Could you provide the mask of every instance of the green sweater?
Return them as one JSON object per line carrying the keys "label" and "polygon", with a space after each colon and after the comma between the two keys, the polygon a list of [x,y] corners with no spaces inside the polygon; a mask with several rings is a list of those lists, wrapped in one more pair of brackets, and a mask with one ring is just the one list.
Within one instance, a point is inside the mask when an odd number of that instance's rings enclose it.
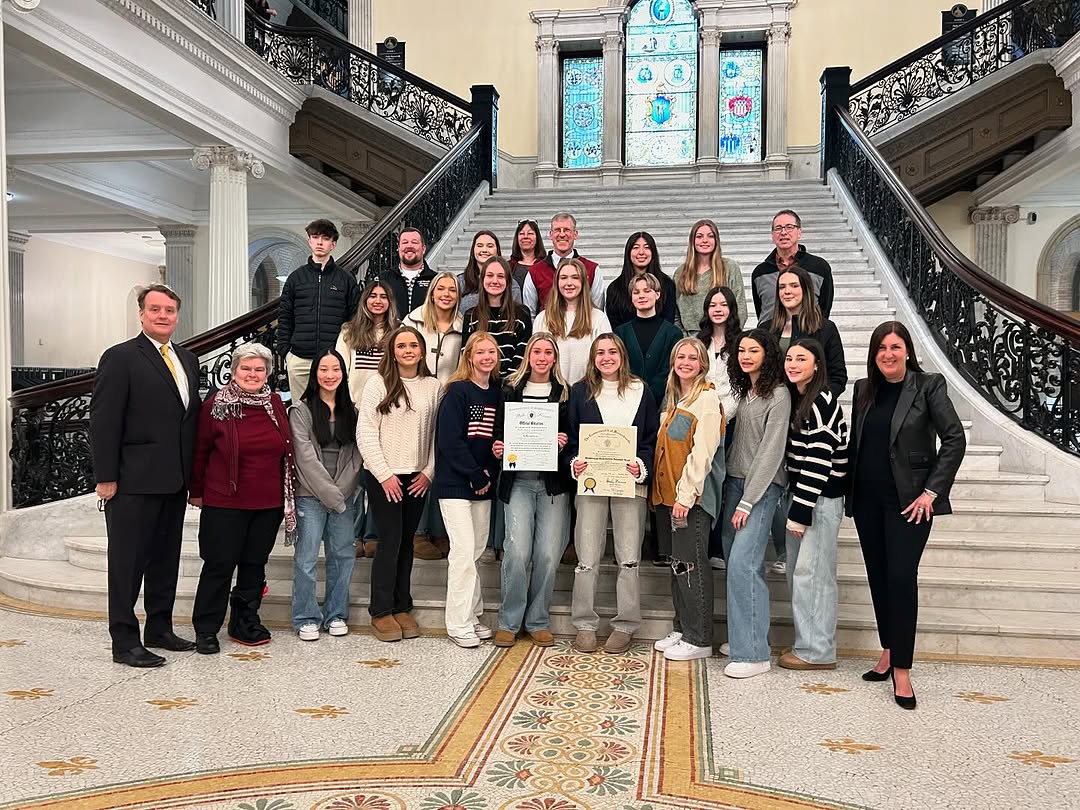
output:
{"label": "green sweater", "polygon": [[[677,306],[683,330],[688,336],[696,336],[699,330],[699,324],[703,316],[705,296],[710,288],[705,280],[699,277],[698,290],[695,294],[677,293]],[[727,285],[734,294],[741,323],[744,329],[748,328],[747,319],[748,315],[745,290],[739,265],[733,259],[723,258]]]}
{"label": "green sweater", "polygon": [[670,355],[674,346],[683,336],[680,329],[668,321],[661,320],[659,329],[647,353],[643,353],[634,326],[635,317],[620,326],[614,331],[625,343],[629,358],[630,370],[644,381],[652,393],[659,408],[663,402],[670,366]]}

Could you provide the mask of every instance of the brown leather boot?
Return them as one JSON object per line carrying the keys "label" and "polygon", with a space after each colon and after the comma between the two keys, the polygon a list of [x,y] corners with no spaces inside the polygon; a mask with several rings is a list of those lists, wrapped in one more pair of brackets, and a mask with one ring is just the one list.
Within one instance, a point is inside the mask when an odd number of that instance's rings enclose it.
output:
{"label": "brown leather boot", "polygon": [[432,544],[437,548],[444,557],[448,556],[450,549],[450,541],[448,537],[432,537],[431,540]]}
{"label": "brown leather boot", "polygon": [[561,564],[575,566],[578,564],[578,559],[574,545],[570,543],[565,550],[561,560]]}
{"label": "brown leather boot", "polygon": [[417,638],[420,634],[419,625],[409,613],[394,613],[393,618],[400,628],[402,639],[408,639]]}
{"label": "brown leather boot", "polygon": [[403,637],[402,629],[392,615],[387,615],[371,619],[371,626],[375,636],[379,641],[389,642],[400,641]]}
{"label": "brown leather boot", "polygon": [[414,558],[422,560],[439,560],[443,558],[442,553],[431,542],[426,535],[418,535],[414,537]]}
{"label": "brown leather boot", "polygon": [[364,543],[365,556],[370,559],[375,557],[378,545],[378,540],[366,540]]}

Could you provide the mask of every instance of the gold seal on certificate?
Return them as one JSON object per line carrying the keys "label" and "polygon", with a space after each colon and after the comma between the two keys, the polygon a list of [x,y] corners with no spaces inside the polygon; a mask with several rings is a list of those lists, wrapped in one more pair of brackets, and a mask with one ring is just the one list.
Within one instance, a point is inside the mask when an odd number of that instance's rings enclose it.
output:
{"label": "gold seal on certificate", "polygon": [[504,444],[503,469],[521,471],[556,471],[558,466],[558,403],[539,402],[507,402],[504,407]]}
{"label": "gold seal on certificate", "polygon": [[635,462],[637,447],[637,428],[632,426],[612,426],[600,424],[581,424],[577,460],[587,462],[586,468],[578,480],[577,494],[613,497],[631,498],[635,496],[635,480],[626,469],[627,465]]}

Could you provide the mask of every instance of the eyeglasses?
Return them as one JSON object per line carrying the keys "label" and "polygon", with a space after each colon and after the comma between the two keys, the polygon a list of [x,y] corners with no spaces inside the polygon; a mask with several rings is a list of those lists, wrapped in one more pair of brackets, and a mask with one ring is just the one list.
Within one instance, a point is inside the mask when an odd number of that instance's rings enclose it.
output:
{"label": "eyeglasses", "polygon": [[773,233],[790,233],[800,229],[800,225],[790,224],[774,226],[771,229]]}

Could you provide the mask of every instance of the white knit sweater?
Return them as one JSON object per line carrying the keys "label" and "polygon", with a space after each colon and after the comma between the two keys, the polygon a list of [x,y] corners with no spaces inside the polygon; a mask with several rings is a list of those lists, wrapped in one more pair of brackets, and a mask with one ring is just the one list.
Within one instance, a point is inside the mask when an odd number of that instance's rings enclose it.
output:
{"label": "white knit sweater", "polygon": [[[556,341],[559,352],[559,365],[565,379],[570,386],[583,379],[587,369],[590,350],[594,339],[601,334],[612,331],[609,320],[603,310],[593,307],[591,314],[592,334],[579,338],[557,338]],[[546,324],[546,311],[542,311],[536,317],[533,324],[533,333],[549,330]],[[569,329],[572,329],[574,312],[568,311]]]}
{"label": "white knit sweater", "polygon": [[406,409],[403,402],[384,416],[375,409],[385,396],[386,386],[380,375],[369,379],[364,388],[357,425],[357,441],[366,469],[381,483],[395,474],[408,474],[421,471],[431,480],[434,473],[434,434],[438,404],[443,389],[435,376],[404,379],[412,407]]}

